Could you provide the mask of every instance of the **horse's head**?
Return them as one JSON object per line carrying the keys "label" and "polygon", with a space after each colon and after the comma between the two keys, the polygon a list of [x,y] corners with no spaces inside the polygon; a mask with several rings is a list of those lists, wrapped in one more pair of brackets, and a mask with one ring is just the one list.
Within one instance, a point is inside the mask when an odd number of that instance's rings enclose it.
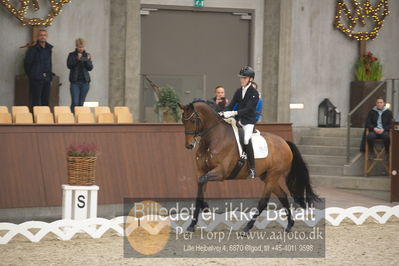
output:
{"label": "horse's head", "polygon": [[197,143],[197,137],[199,137],[203,126],[199,113],[196,111],[193,103],[189,103],[191,104],[183,105],[179,104],[180,107],[183,111],[182,116],[182,120],[185,130],[185,147],[188,149],[193,149]]}
{"label": "horse's head", "polygon": [[208,134],[212,128],[214,128],[221,120],[218,114],[209,104],[210,103],[200,100],[198,100],[186,105],[179,104],[180,108],[183,110],[182,119],[185,129],[185,145],[187,149],[193,149],[198,142],[198,137],[202,137]]}

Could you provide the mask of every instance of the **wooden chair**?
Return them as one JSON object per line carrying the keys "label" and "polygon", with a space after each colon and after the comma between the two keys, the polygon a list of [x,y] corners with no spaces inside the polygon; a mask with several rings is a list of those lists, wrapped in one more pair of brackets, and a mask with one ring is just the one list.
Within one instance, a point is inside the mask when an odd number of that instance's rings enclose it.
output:
{"label": "wooden chair", "polygon": [[95,113],[96,121],[99,122],[99,115],[102,114],[107,113],[111,113],[110,108],[107,106],[97,106],[99,107],[95,107]]}
{"label": "wooden chair", "polygon": [[0,124],[12,124],[12,117],[10,113],[0,113]]}
{"label": "wooden chair", "polygon": [[31,113],[29,112],[27,113],[17,113],[15,114],[15,118],[14,123],[17,124],[33,124],[33,118]]}
{"label": "wooden chair", "polygon": [[75,118],[73,114],[74,113],[59,113],[56,118],[56,123],[59,124],[74,124],[75,122]]}
{"label": "wooden chair", "polygon": [[30,113],[29,108],[26,106],[12,106],[12,113],[13,121],[17,120],[16,119],[16,114],[21,113]]}
{"label": "wooden chair", "polygon": [[123,113],[130,113],[129,107],[125,106],[115,106],[114,109],[114,113],[117,118],[118,114]]}
{"label": "wooden chair", "polygon": [[116,123],[120,124],[125,123],[133,123],[133,115],[130,113],[119,113],[116,117]]}
{"label": "wooden chair", "polygon": [[[48,106],[34,106],[33,108],[33,112],[34,120],[37,124],[37,118],[38,114],[51,114],[50,107]],[[43,116],[42,115],[41,120],[45,119],[46,121],[46,118],[43,118],[47,116]],[[47,117],[49,117],[48,115]]]}
{"label": "wooden chair", "polygon": [[58,115],[62,113],[71,113],[71,110],[69,106],[55,106],[54,109],[54,113],[55,119],[57,122]]}
{"label": "wooden chair", "polygon": [[98,123],[105,124],[113,124],[114,122],[114,115],[111,113],[100,113],[98,116]]}
{"label": "wooden chair", "polygon": [[[366,140],[365,147],[365,151],[364,172],[364,176],[368,176],[369,174],[377,164],[378,163],[382,164],[388,174],[389,172],[389,158],[387,158],[388,164],[384,159],[383,157],[385,152],[385,148],[384,143],[382,139],[376,139],[374,146],[374,151],[375,157],[371,159],[369,157],[369,153],[370,153],[367,141],[367,138],[369,131],[367,128],[365,135],[365,142]],[[391,136],[391,132],[390,137],[392,140]]]}
{"label": "wooden chair", "polygon": [[[77,123],[80,124],[94,124],[95,122],[93,115],[90,111],[89,113],[78,113],[77,116]],[[76,109],[75,110],[76,112]]]}
{"label": "wooden chair", "polygon": [[50,108],[49,106],[34,106],[33,109],[33,114],[35,115],[39,113],[51,113]]}
{"label": "wooden chair", "polygon": [[82,106],[75,106],[74,111],[76,116],[77,115],[81,113],[91,113],[90,107]]}
{"label": "wooden chair", "polygon": [[0,113],[9,113],[8,108],[7,106],[0,106]]}
{"label": "wooden chair", "polygon": [[52,113],[39,113],[35,115],[35,120],[36,124],[54,124],[54,117]]}

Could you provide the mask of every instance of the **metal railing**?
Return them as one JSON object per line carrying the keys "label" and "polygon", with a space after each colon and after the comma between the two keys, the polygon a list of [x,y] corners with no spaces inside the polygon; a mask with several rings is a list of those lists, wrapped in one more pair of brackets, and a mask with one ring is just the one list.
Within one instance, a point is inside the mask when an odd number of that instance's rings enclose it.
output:
{"label": "metal railing", "polygon": [[391,93],[391,110],[394,110],[395,103],[396,99],[395,98],[396,90],[395,81],[399,80],[399,78],[391,78],[385,80],[369,93],[361,102],[348,113],[347,122],[347,150],[346,148],[347,162],[349,165],[350,161],[350,143],[351,121],[352,115],[371,97],[379,90],[382,86],[390,81],[392,82]]}

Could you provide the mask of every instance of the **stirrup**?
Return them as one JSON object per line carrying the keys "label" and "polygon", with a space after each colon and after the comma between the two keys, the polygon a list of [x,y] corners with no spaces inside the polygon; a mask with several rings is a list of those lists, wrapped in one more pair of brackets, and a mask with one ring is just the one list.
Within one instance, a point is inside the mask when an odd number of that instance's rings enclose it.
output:
{"label": "stirrup", "polygon": [[248,172],[248,179],[254,179],[256,176],[256,174],[254,169],[249,169]]}

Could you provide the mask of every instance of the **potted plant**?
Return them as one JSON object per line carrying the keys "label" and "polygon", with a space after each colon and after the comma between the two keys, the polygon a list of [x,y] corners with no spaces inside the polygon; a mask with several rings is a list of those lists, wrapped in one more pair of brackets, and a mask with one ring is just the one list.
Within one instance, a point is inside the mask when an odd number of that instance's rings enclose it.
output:
{"label": "potted plant", "polygon": [[370,52],[368,52],[368,54],[360,58],[359,59],[356,64],[355,70],[355,74],[357,81],[380,81],[382,77],[382,71],[383,69],[377,57],[373,57],[375,56]]}
{"label": "potted plant", "polygon": [[174,89],[170,87],[165,87],[160,89],[158,97],[158,101],[156,105],[155,111],[158,115],[161,112],[163,118],[163,122],[167,122],[168,123],[173,122],[177,122],[179,118],[179,105],[178,105],[180,101],[175,89]]}
{"label": "potted plant", "polygon": [[[355,65],[355,75],[356,81],[351,82],[350,95],[350,110],[352,110],[372,91],[384,81],[381,81],[383,74],[383,68],[378,58],[374,56],[372,52],[368,52],[367,54],[359,58]],[[362,106],[358,110],[352,117],[352,126],[357,127],[363,127],[368,113],[371,108],[375,105],[375,98],[379,96],[386,97],[386,84],[383,84],[379,90]]]}
{"label": "potted plant", "polygon": [[92,143],[83,143],[79,144],[71,144],[67,149],[67,158],[68,180],[68,184],[71,185],[89,186],[94,185],[95,181],[95,166],[97,151],[97,146]]}

